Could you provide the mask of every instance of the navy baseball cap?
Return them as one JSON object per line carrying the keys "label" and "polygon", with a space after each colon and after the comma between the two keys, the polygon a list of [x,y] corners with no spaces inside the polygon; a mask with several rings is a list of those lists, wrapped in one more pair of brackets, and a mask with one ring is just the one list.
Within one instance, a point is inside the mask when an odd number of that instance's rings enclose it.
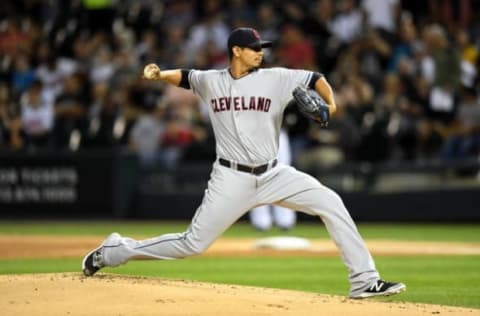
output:
{"label": "navy baseball cap", "polygon": [[230,34],[228,40],[228,49],[231,50],[235,46],[243,47],[258,48],[258,49],[272,46],[272,42],[266,41],[261,40],[259,33],[253,28],[240,27],[233,30]]}

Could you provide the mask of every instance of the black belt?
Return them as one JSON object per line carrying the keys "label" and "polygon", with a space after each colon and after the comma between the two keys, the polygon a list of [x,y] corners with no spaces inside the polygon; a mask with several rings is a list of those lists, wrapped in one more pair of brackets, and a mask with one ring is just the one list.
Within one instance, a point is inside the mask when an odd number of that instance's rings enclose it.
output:
{"label": "black belt", "polygon": [[[218,158],[220,159],[218,160],[221,165],[229,168],[233,168],[239,171],[250,173],[256,175],[260,175],[267,171],[269,167],[270,163],[254,167],[240,164],[236,164],[236,168],[235,168],[235,164],[229,161],[222,158]],[[271,162],[271,168],[275,167],[277,163],[277,159],[276,159]]]}

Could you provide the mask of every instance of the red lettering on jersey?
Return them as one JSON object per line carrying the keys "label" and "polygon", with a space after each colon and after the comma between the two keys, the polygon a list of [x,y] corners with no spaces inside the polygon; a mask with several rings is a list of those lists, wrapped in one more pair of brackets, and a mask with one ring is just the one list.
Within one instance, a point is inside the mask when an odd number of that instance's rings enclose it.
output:
{"label": "red lettering on jersey", "polygon": [[269,112],[269,109],[271,104],[271,100],[268,98],[266,98],[265,103],[265,110],[263,111],[268,112]]}
{"label": "red lettering on jersey", "polygon": [[220,107],[220,111],[224,111],[226,110],[225,103],[225,99],[227,98],[223,97],[221,98],[219,98]]}
{"label": "red lettering on jersey", "polygon": [[234,97],[233,100],[233,108],[235,111],[239,111],[240,109],[240,98],[238,97]]}
{"label": "red lettering on jersey", "polygon": [[265,98],[261,97],[258,97],[257,107],[257,111],[265,111],[264,107],[265,103]]}
{"label": "red lettering on jersey", "polygon": [[229,111],[231,106],[231,97],[225,97],[226,110]]}
{"label": "red lettering on jersey", "polygon": [[271,99],[263,97],[250,97],[248,105],[244,97],[221,97],[217,99],[211,99],[211,105],[213,112],[217,112],[230,111],[231,107],[235,111],[243,111],[254,110],[258,111],[269,112],[271,104]]}
{"label": "red lettering on jersey", "polygon": [[214,112],[219,112],[218,104],[217,103],[217,99],[212,99],[211,102],[212,107]]}
{"label": "red lettering on jersey", "polygon": [[242,107],[241,105],[242,110],[248,110],[248,107],[246,106],[244,97],[241,97],[241,103]]}
{"label": "red lettering on jersey", "polygon": [[255,110],[256,108],[256,106],[255,97],[250,97],[249,108],[251,110]]}

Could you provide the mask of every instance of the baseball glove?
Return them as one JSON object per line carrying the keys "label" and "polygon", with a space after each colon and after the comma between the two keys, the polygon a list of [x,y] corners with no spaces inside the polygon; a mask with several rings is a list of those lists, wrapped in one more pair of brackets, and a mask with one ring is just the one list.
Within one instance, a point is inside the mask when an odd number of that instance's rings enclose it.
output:
{"label": "baseball glove", "polygon": [[294,100],[295,100],[300,111],[302,113],[307,117],[312,119],[320,124],[320,126],[325,127],[328,125],[329,117],[329,107],[322,97],[314,90],[310,89],[305,86],[299,86],[294,89],[292,93]]}

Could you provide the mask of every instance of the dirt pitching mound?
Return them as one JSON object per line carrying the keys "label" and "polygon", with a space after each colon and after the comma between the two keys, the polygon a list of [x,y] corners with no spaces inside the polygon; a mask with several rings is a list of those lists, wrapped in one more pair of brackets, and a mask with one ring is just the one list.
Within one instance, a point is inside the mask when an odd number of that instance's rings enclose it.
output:
{"label": "dirt pitching mound", "polygon": [[323,295],[313,293],[253,287],[214,284],[198,282],[166,280],[156,278],[136,277],[102,274],[87,279],[76,272],[66,274],[42,274],[4,275],[0,276],[0,306],[1,314],[18,316],[27,315],[137,315],[166,315],[170,316],[181,315],[226,315],[230,316],[275,315],[325,315],[334,316],[339,315],[398,316],[413,315],[480,315],[480,311],[472,309],[420,304],[384,302],[369,300],[352,300],[344,297]]}

